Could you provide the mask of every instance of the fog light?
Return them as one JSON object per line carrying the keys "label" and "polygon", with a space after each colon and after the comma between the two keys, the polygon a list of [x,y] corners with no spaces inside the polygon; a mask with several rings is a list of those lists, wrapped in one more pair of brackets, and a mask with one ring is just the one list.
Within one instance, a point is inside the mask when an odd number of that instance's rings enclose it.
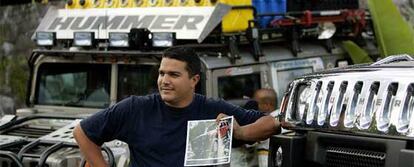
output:
{"label": "fog light", "polygon": [[92,32],[74,32],[74,46],[92,46],[94,38],[94,33]]}
{"label": "fog light", "polygon": [[160,2],[159,1],[161,0],[149,0],[148,4],[149,3],[148,5],[151,7],[154,7],[158,5]]}
{"label": "fog light", "polygon": [[56,33],[52,32],[36,32],[36,42],[38,46],[53,46],[55,44],[56,38]]}
{"label": "fog light", "polygon": [[283,163],[283,152],[282,147],[279,147],[277,150],[275,159],[275,163],[276,167],[281,167]]}
{"label": "fog light", "polygon": [[144,0],[135,0],[135,6],[138,7],[139,7],[143,4]]}
{"label": "fog light", "polygon": [[176,41],[176,34],[171,32],[155,32],[150,34],[150,38],[152,41],[152,46],[155,47],[170,47],[174,46],[174,45]]}
{"label": "fog light", "polygon": [[109,46],[112,47],[129,47],[129,37],[128,33],[112,32],[110,33],[109,34]]}

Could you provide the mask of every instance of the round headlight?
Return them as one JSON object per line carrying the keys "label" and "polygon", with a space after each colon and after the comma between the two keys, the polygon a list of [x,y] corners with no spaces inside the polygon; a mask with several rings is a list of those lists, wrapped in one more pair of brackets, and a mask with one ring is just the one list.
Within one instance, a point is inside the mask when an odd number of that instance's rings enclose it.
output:
{"label": "round headlight", "polygon": [[277,150],[275,158],[275,163],[276,167],[282,167],[283,159],[283,152],[282,147],[279,147]]}

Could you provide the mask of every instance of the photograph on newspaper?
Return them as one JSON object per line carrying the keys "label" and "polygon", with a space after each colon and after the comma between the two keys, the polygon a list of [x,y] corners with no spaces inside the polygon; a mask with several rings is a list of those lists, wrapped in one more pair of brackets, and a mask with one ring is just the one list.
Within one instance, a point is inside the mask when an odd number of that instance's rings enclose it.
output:
{"label": "photograph on newspaper", "polygon": [[204,166],[225,164],[230,163],[231,147],[233,131],[233,116],[229,116],[221,119],[219,123],[216,122],[216,120],[204,120],[188,121],[186,150],[185,157],[184,166]]}

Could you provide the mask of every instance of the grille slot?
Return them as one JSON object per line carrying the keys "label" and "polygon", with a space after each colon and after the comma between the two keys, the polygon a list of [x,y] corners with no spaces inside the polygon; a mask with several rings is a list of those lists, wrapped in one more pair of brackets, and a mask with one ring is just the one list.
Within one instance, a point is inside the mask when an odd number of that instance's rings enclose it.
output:
{"label": "grille slot", "polygon": [[385,163],[386,153],[366,150],[361,150],[348,148],[338,147],[328,147],[326,151],[327,152],[326,157],[326,165],[329,167],[384,167]]}
{"label": "grille slot", "polygon": [[20,126],[8,130],[4,133],[2,134],[8,135],[25,137],[34,138],[38,138],[48,134],[56,130],[54,129],[50,129],[34,127],[24,126]]}

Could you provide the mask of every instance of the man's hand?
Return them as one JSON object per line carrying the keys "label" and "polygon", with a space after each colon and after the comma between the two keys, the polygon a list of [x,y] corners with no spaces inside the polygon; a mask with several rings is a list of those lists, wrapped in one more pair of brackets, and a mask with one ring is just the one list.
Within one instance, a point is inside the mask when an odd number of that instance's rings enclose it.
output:
{"label": "man's hand", "polygon": [[[260,118],[255,122],[247,125],[241,126],[240,126],[236,120],[237,119],[234,119],[233,124],[233,136],[237,139],[247,141],[259,141],[264,140],[268,138],[272,135],[275,134],[280,133],[280,122],[274,118],[270,116],[264,116]],[[217,116],[216,121],[219,122],[221,118],[228,116],[222,113]]]}
{"label": "man's hand", "polygon": [[[236,139],[240,139],[241,137],[242,135],[243,137],[243,131],[241,127],[238,123],[236,119],[234,117],[233,122],[233,135]],[[219,123],[221,119],[228,116],[228,115],[221,113],[217,116],[216,121],[218,123]]]}

